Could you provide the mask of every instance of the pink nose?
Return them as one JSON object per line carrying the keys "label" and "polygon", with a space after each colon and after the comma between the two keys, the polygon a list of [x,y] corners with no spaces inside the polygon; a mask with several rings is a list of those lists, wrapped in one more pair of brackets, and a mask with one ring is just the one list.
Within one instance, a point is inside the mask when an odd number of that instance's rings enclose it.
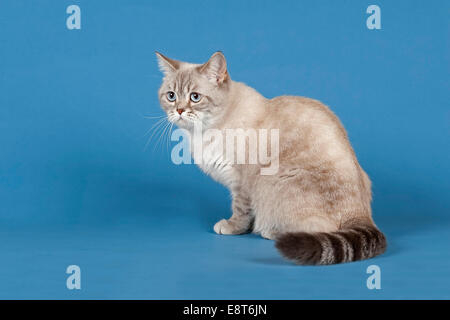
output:
{"label": "pink nose", "polygon": [[178,114],[181,115],[184,111],[184,109],[177,109]]}

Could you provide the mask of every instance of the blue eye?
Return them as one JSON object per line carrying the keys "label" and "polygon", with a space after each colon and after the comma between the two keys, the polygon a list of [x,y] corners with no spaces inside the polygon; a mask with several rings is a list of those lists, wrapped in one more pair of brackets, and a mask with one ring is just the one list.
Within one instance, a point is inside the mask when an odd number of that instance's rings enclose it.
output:
{"label": "blue eye", "polygon": [[167,92],[166,96],[169,101],[172,102],[176,100],[176,94],[172,91],[168,91],[170,92]]}
{"label": "blue eye", "polygon": [[202,97],[201,94],[194,92],[192,94],[191,92],[190,98],[192,102],[196,103],[200,101]]}

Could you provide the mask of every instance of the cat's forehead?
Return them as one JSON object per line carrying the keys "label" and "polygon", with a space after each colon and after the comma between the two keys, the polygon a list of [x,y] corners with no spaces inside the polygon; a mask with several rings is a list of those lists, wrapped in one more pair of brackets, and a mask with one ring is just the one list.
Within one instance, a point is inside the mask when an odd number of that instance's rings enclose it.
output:
{"label": "cat's forehead", "polygon": [[166,84],[169,88],[169,89],[173,91],[183,93],[181,92],[188,93],[197,90],[205,84],[205,77],[199,73],[196,65],[189,65],[191,66],[181,68],[165,79]]}

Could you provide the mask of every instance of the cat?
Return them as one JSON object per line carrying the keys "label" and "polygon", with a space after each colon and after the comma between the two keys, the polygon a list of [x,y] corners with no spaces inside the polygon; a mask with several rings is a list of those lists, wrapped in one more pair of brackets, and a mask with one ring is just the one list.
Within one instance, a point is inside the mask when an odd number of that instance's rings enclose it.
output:
{"label": "cat", "polygon": [[219,220],[213,228],[217,234],[230,235],[251,232],[258,233],[264,238],[275,240],[275,246],[284,257],[299,265],[326,265],[368,259],[383,253],[387,245],[385,236],[376,226],[372,218],[371,207],[371,181],[359,164],[343,127],[339,120],[330,109],[319,101],[304,97],[284,96],[268,99],[245,84],[231,80],[224,55],[220,51],[213,54],[205,64],[194,64],[171,59],[156,52],[159,67],[163,74],[162,84],[158,93],[161,107],[167,114],[168,120],[191,133],[196,125],[201,124],[202,130],[213,129],[223,131],[229,129],[279,129],[279,154],[270,156],[276,157],[279,164],[277,173],[270,175],[259,174],[260,164],[231,164],[221,152],[208,155],[213,161],[198,164],[201,169],[228,188],[232,196],[232,218]]}

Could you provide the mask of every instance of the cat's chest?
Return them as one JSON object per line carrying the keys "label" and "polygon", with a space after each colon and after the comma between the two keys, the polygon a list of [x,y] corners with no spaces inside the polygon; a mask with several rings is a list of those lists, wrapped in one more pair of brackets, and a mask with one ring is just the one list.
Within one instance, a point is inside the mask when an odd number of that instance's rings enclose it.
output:
{"label": "cat's chest", "polygon": [[195,161],[202,170],[203,171],[217,181],[229,187],[233,182],[235,173],[232,162],[231,162],[226,159],[222,144],[214,142],[208,142],[202,143],[201,152],[194,152],[193,157]]}

